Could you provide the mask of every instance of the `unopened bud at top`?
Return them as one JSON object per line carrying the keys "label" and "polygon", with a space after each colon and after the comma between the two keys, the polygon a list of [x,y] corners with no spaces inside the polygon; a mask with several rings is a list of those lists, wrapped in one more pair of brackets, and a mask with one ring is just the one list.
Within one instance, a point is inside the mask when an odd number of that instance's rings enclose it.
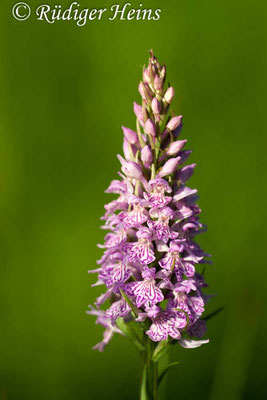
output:
{"label": "unopened bud at top", "polygon": [[148,83],[149,84],[151,82],[151,78],[150,77],[148,68],[145,68],[143,72],[143,79],[144,83]]}
{"label": "unopened bud at top", "polygon": [[142,174],[142,170],[140,166],[140,165],[135,162],[131,161],[127,161],[123,159],[119,154],[118,157],[118,158],[121,163],[122,167],[122,170],[125,175],[131,178],[135,178],[135,179],[139,180],[143,178]]}
{"label": "unopened bud at top", "polygon": [[151,108],[152,106],[152,110],[154,114],[160,114],[161,112],[161,104],[157,98],[155,96],[152,101]]}
{"label": "unopened bud at top", "polygon": [[132,158],[133,153],[131,151],[131,144],[126,140],[128,139],[124,138],[123,143],[123,152],[126,160],[131,161],[132,161],[133,157]]}
{"label": "unopened bud at top", "polygon": [[171,103],[174,97],[175,92],[174,91],[173,87],[169,87],[165,93],[164,97],[164,101],[169,104]]}
{"label": "unopened bud at top", "polygon": [[154,123],[149,119],[148,119],[145,124],[145,128],[144,129],[147,134],[153,136],[153,137],[156,136],[156,128]]}
{"label": "unopened bud at top", "polygon": [[186,139],[184,140],[178,140],[172,143],[171,143],[166,152],[168,154],[166,155],[171,155],[171,156],[175,155],[180,152],[180,151],[184,146],[187,141]]}
{"label": "unopened bud at top", "polygon": [[134,112],[138,120],[141,124],[143,127],[143,123],[144,119],[142,107],[135,102],[134,103]]}
{"label": "unopened bud at top", "polygon": [[194,164],[188,165],[187,165],[178,171],[177,177],[183,184],[193,175],[194,169],[196,165],[195,163]]}
{"label": "unopened bud at top", "polygon": [[191,155],[192,151],[193,150],[182,150],[180,153],[181,160],[180,163],[181,164],[185,163],[189,156]]}
{"label": "unopened bud at top", "polygon": [[138,86],[138,90],[141,96],[145,101],[146,99],[145,90],[143,82],[140,82]]}
{"label": "unopened bud at top", "polygon": [[152,154],[152,153],[148,145],[146,145],[146,146],[142,148],[141,153],[141,159],[145,167],[145,168],[149,168],[152,162],[153,157]]}
{"label": "unopened bud at top", "polygon": [[148,86],[148,84],[145,84],[141,81],[139,84],[138,89],[140,94],[143,99],[148,101],[151,100],[152,100],[153,96]]}
{"label": "unopened bud at top", "polygon": [[166,69],[165,65],[163,65],[160,72],[160,77],[164,82],[166,75]]}
{"label": "unopened bud at top", "polygon": [[169,159],[164,165],[160,172],[159,172],[158,176],[161,178],[163,178],[165,176],[172,174],[175,170],[181,158],[178,156],[179,157]]}
{"label": "unopened bud at top", "polygon": [[182,120],[182,116],[177,116],[173,118],[168,122],[167,127],[168,129],[172,131],[174,130],[181,124]]}
{"label": "unopened bud at top", "polygon": [[132,130],[129,128],[122,126],[123,131],[124,135],[128,142],[132,144],[136,144],[138,142],[138,138],[137,133]]}
{"label": "unopened bud at top", "polygon": [[154,79],[154,86],[155,90],[160,91],[161,91],[163,86],[163,82],[161,78],[157,75],[156,75]]}
{"label": "unopened bud at top", "polygon": [[153,64],[153,58],[150,58],[148,66],[148,72],[151,80],[153,80],[156,74],[155,66]]}

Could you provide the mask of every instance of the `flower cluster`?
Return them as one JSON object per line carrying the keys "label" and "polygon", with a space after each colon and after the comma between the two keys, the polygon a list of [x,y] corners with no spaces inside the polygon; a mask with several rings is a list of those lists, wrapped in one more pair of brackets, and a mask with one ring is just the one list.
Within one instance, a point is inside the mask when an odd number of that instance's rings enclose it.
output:
{"label": "flower cluster", "polygon": [[[102,257],[98,262],[99,268],[90,272],[98,273],[98,281],[93,285],[105,285],[106,291],[97,300],[89,313],[97,316],[97,321],[106,328],[103,341],[95,347],[101,351],[115,332],[122,333],[116,321],[122,318],[127,322],[133,320],[146,326],[145,333],[153,341],[175,340],[185,347],[197,347],[208,340],[196,341],[191,339],[202,337],[206,330],[205,321],[201,318],[207,298],[202,292],[203,287],[207,286],[197,267],[205,263],[206,254],[193,239],[205,229],[199,220],[200,210],[196,203],[198,190],[189,188],[186,183],[193,173],[196,164],[184,165],[192,151],[183,149],[187,140],[178,140],[182,125],[182,116],[172,116],[169,111],[175,90],[171,87],[164,89],[166,70],[157,60],[151,51],[148,67],[143,69],[143,79],[139,85],[139,91],[142,98],[142,106],[134,102],[134,111],[137,118],[136,131],[123,127],[123,147],[124,157],[117,155],[121,165],[120,180],[113,180],[106,191],[119,196],[104,207],[106,211],[102,218],[105,222],[103,229],[108,229],[104,244],[98,247],[105,249]],[[103,310],[99,307],[109,299],[111,304]]]}

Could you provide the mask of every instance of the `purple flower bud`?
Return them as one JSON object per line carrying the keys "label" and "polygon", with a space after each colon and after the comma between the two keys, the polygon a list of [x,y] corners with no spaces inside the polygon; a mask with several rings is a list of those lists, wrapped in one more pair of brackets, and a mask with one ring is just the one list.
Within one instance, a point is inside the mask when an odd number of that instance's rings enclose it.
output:
{"label": "purple flower bud", "polygon": [[184,166],[179,172],[178,170],[178,179],[183,183],[184,183],[193,175],[194,169],[196,165],[195,163],[193,164]]}
{"label": "purple flower bud", "polygon": [[152,101],[151,108],[152,106],[152,110],[154,114],[160,114],[161,112],[161,105],[157,98],[155,96]]}
{"label": "purple flower bud", "polygon": [[163,86],[163,82],[161,78],[157,75],[156,75],[154,79],[154,85],[155,89],[159,91],[161,90]]}
{"label": "purple flower bud", "polygon": [[156,128],[154,123],[149,119],[148,119],[145,124],[145,128],[144,128],[146,133],[149,135],[154,136],[152,137],[156,136]]}
{"label": "purple flower bud", "polygon": [[142,175],[142,170],[139,164],[136,163],[132,161],[127,161],[123,159],[119,154],[118,157],[118,158],[121,163],[122,167],[122,170],[124,174],[131,178],[134,178],[138,180],[141,180],[143,176]]}
{"label": "purple flower bud", "polygon": [[[177,117],[175,117],[176,121],[172,122],[174,118],[171,120],[169,122],[166,127],[166,128],[162,134],[162,141],[164,141],[168,136],[170,139],[170,130],[173,138],[174,136],[176,139],[181,131],[183,125],[182,122],[182,116]],[[178,125],[174,130],[170,129],[170,127],[175,126],[178,122]],[[178,119],[178,118],[180,119],[180,123]]]}
{"label": "purple flower bud", "polygon": [[181,116],[177,116],[173,118],[168,122],[167,127],[168,129],[172,131],[176,129],[182,122],[182,116],[180,115]]}
{"label": "purple flower bud", "polygon": [[146,99],[146,97],[145,90],[143,82],[140,82],[138,86],[138,90],[141,96],[145,101]]}
{"label": "purple flower bud", "polygon": [[166,73],[166,69],[165,65],[163,65],[160,72],[160,77],[163,81],[165,79]]}
{"label": "purple flower bud", "polygon": [[145,68],[143,72],[143,80],[144,82],[149,84],[151,81],[148,68]]}
{"label": "purple flower bud", "polygon": [[186,139],[184,140],[182,140],[176,141],[170,144],[170,146],[168,148],[166,153],[171,156],[176,155],[184,146],[187,141]]}
{"label": "purple flower bud", "polygon": [[179,157],[175,157],[177,158],[172,158],[170,159],[166,162],[161,170],[158,175],[161,178],[167,175],[168,175],[172,174],[175,170],[181,158]]}
{"label": "purple flower bud", "polygon": [[179,201],[189,196],[193,195],[197,193],[197,190],[195,189],[191,189],[187,187],[183,186],[180,186],[176,193],[174,194],[173,199],[174,202]]}
{"label": "purple flower bud", "polygon": [[123,132],[125,137],[128,141],[128,142],[132,144],[136,144],[138,142],[138,138],[137,133],[132,130],[129,128],[122,126]]}
{"label": "purple flower bud", "polygon": [[169,105],[172,101],[175,93],[173,87],[169,87],[165,93],[164,98],[164,99]]}
{"label": "purple flower bud", "polygon": [[181,164],[185,163],[189,156],[191,155],[192,151],[193,150],[184,150],[180,152],[180,155],[181,159],[180,164]]}
{"label": "purple flower bud", "polygon": [[132,178],[134,178],[138,180],[141,180],[142,178],[142,172],[141,168],[137,163],[130,161],[128,161],[127,164],[123,165],[122,169],[125,174]]}
{"label": "purple flower bud", "polygon": [[153,98],[153,95],[150,89],[148,84],[146,83],[144,84],[143,85],[143,89],[145,97],[146,100],[150,100],[150,102]]}
{"label": "purple flower bud", "polygon": [[181,121],[181,124],[173,131],[172,132],[173,136],[176,138],[178,137],[181,131],[183,125]]}
{"label": "purple flower bud", "polygon": [[145,168],[149,168],[152,162],[153,157],[152,154],[152,153],[148,145],[146,145],[141,151],[141,159],[145,167]]}
{"label": "purple flower bud", "polygon": [[153,80],[155,76],[156,72],[156,67],[153,62],[155,60],[151,59],[150,59],[149,63],[148,68],[149,75],[151,80]]}
{"label": "purple flower bud", "polygon": [[134,103],[134,112],[137,118],[141,124],[142,126],[144,119],[142,107],[135,102]]}
{"label": "purple flower bud", "polygon": [[126,160],[131,161],[129,160],[133,160],[132,159],[130,148],[131,144],[128,142],[126,138],[124,138],[123,143],[123,152]]}

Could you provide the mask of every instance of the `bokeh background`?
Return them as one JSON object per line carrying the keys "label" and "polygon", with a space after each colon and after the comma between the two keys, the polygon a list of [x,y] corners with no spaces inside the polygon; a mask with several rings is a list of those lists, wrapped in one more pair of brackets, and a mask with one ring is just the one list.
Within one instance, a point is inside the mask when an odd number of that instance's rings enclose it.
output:
{"label": "bokeh background", "polygon": [[[110,399],[137,400],[141,365],[138,354],[125,337],[115,337],[103,354],[90,350],[102,337],[102,328],[95,325],[95,319],[84,314],[88,304],[92,304],[100,291],[89,286],[96,278],[87,274],[101,254],[96,244],[102,242],[104,234],[99,228],[104,203],[110,198],[104,192],[110,180],[116,177],[119,164],[115,155],[121,151],[122,137],[121,125],[135,127],[132,102],[139,99],[137,88],[143,64],[147,62],[149,49],[153,48],[160,61],[167,64],[169,80],[176,89],[174,109],[185,116],[182,138],[187,138],[193,153],[190,160],[199,164],[190,185],[199,189],[202,220],[209,228],[200,240],[204,248],[213,255],[213,265],[207,267],[206,278],[211,287],[206,292],[218,294],[208,305],[208,313],[223,305],[225,310],[209,322],[210,344],[195,350],[173,349],[171,358],[182,362],[170,374],[162,391],[171,399],[252,400],[267,399],[266,378],[266,255],[266,19],[267,2],[255,0],[191,0],[143,0],[143,8],[163,8],[160,21],[92,21],[81,29],[71,22],[51,25],[33,18],[20,23],[10,15],[14,1],[6,0],[0,4],[1,21],[0,26],[0,241],[1,245],[0,290],[0,400],[81,400]],[[81,7],[109,7],[115,0],[85,0],[80,2]],[[28,0],[28,4],[34,9],[41,1]],[[65,0],[61,0],[52,4],[69,5]],[[132,1],[133,7],[139,7],[139,2]]]}

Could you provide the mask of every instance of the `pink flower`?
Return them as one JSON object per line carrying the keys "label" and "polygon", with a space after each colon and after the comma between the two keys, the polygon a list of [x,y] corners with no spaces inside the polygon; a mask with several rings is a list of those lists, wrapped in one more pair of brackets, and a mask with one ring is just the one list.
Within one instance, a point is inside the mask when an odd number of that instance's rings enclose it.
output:
{"label": "pink flower", "polygon": [[181,336],[180,330],[185,328],[187,321],[186,315],[182,312],[174,314],[175,313],[162,312],[154,319],[151,325],[149,330],[146,332],[152,341],[158,342],[161,341],[166,340],[169,336],[174,339],[179,340]]}
{"label": "pink flower", "polygon": [[148,184],[148,193],[144,192],[144,198],[149,202],[148,206],[152,208],[156,208],[165,206],[172,200],[172,196],[165,196],[165,192],[171,194],[172,190],[166,181],[160,178],[155,178],[157,179],[150,180]]}
{"label": "pink flower", "polygon": [[148,225],[153,231],[157,239],[167,243],[169,239],[174,239],[178,237],[178,232],[174,232],[169,225],[169,220],[173,218],[174,213],[171,208],[167,207],[165,207],[161,209],[157,209],[151,212],[152,217],[156,217],[158,219],[155,221],[148,220]]}
{"label": "pink flower", "polygon": [[139,263],[143,265],[147,265],[154,261],[155,259],[154,253],[153,249],[154,249],[153,245],[151,241],[151,233],[148,228],[143,228],[139,229],[136,234],[139,241],[130,243],[125,243],[122,248],[126,253],[128,257],[128,262],[134,262]]}
{"label": "pink flower", "polygon": [[160,289],[156,286],[155,275],[155,268],[148,268],[143,270],[142,274],[143,280],[141,281],[130,283],[128,286],[128,290],[130,290],[131,294],[136,297],[136,305],[139,309],[143,304],[147,307],[150,307],[164,300],[164,296]]}
{"label": "pink flower", "polygon": [[[182,128],[182,115],[173,117],[169,110],[169,106],[174,96],[173,87],[164,88],[166,70],[151,53],[148,67],[143,69],[143,81],[139,84],[142,106],[134,102],[134,111],[137,118],[135,130],[123,127],[123,147],[124,157],[117,155],[121,165],[119,180],[113,180],[105,192],[118,195],[106,205],[102,229],[108,230],[103,245],[98,245],[105,252],[97,263],[99,267],[91,272],[98,274],[98,280],[91,286],[101,286],[105,289],[96,300],[97,310],[93,309],[87,313],[97,316],[97,323],[105,328],[103,340],[95,348],[102,351],[114,333],[128,332],[127,324],[131,321],[136,324],[141,323],[141,335],[146,334],[153,342],[159,342],[170,338],[186,348],[196,347],[207,342],[188,339],[185,336],[201,338],[206,330],[205,322],[201,319],[208,296],[202,293],[206,285],[203,278],[198,271],[199,264],[208,263],[204,258],[208,256],[194,240],[195,236],[203,231],[203,226],[199,220],[201,210],[197,205],[197,190],[184,185],[193,174],[195,164],[184,165],[192,150],[183,150],[186,139],[176,140]],[[108,299],[111,303],[105,311],[99,309]],[[141,346],[147,342],[143,336]]]}

